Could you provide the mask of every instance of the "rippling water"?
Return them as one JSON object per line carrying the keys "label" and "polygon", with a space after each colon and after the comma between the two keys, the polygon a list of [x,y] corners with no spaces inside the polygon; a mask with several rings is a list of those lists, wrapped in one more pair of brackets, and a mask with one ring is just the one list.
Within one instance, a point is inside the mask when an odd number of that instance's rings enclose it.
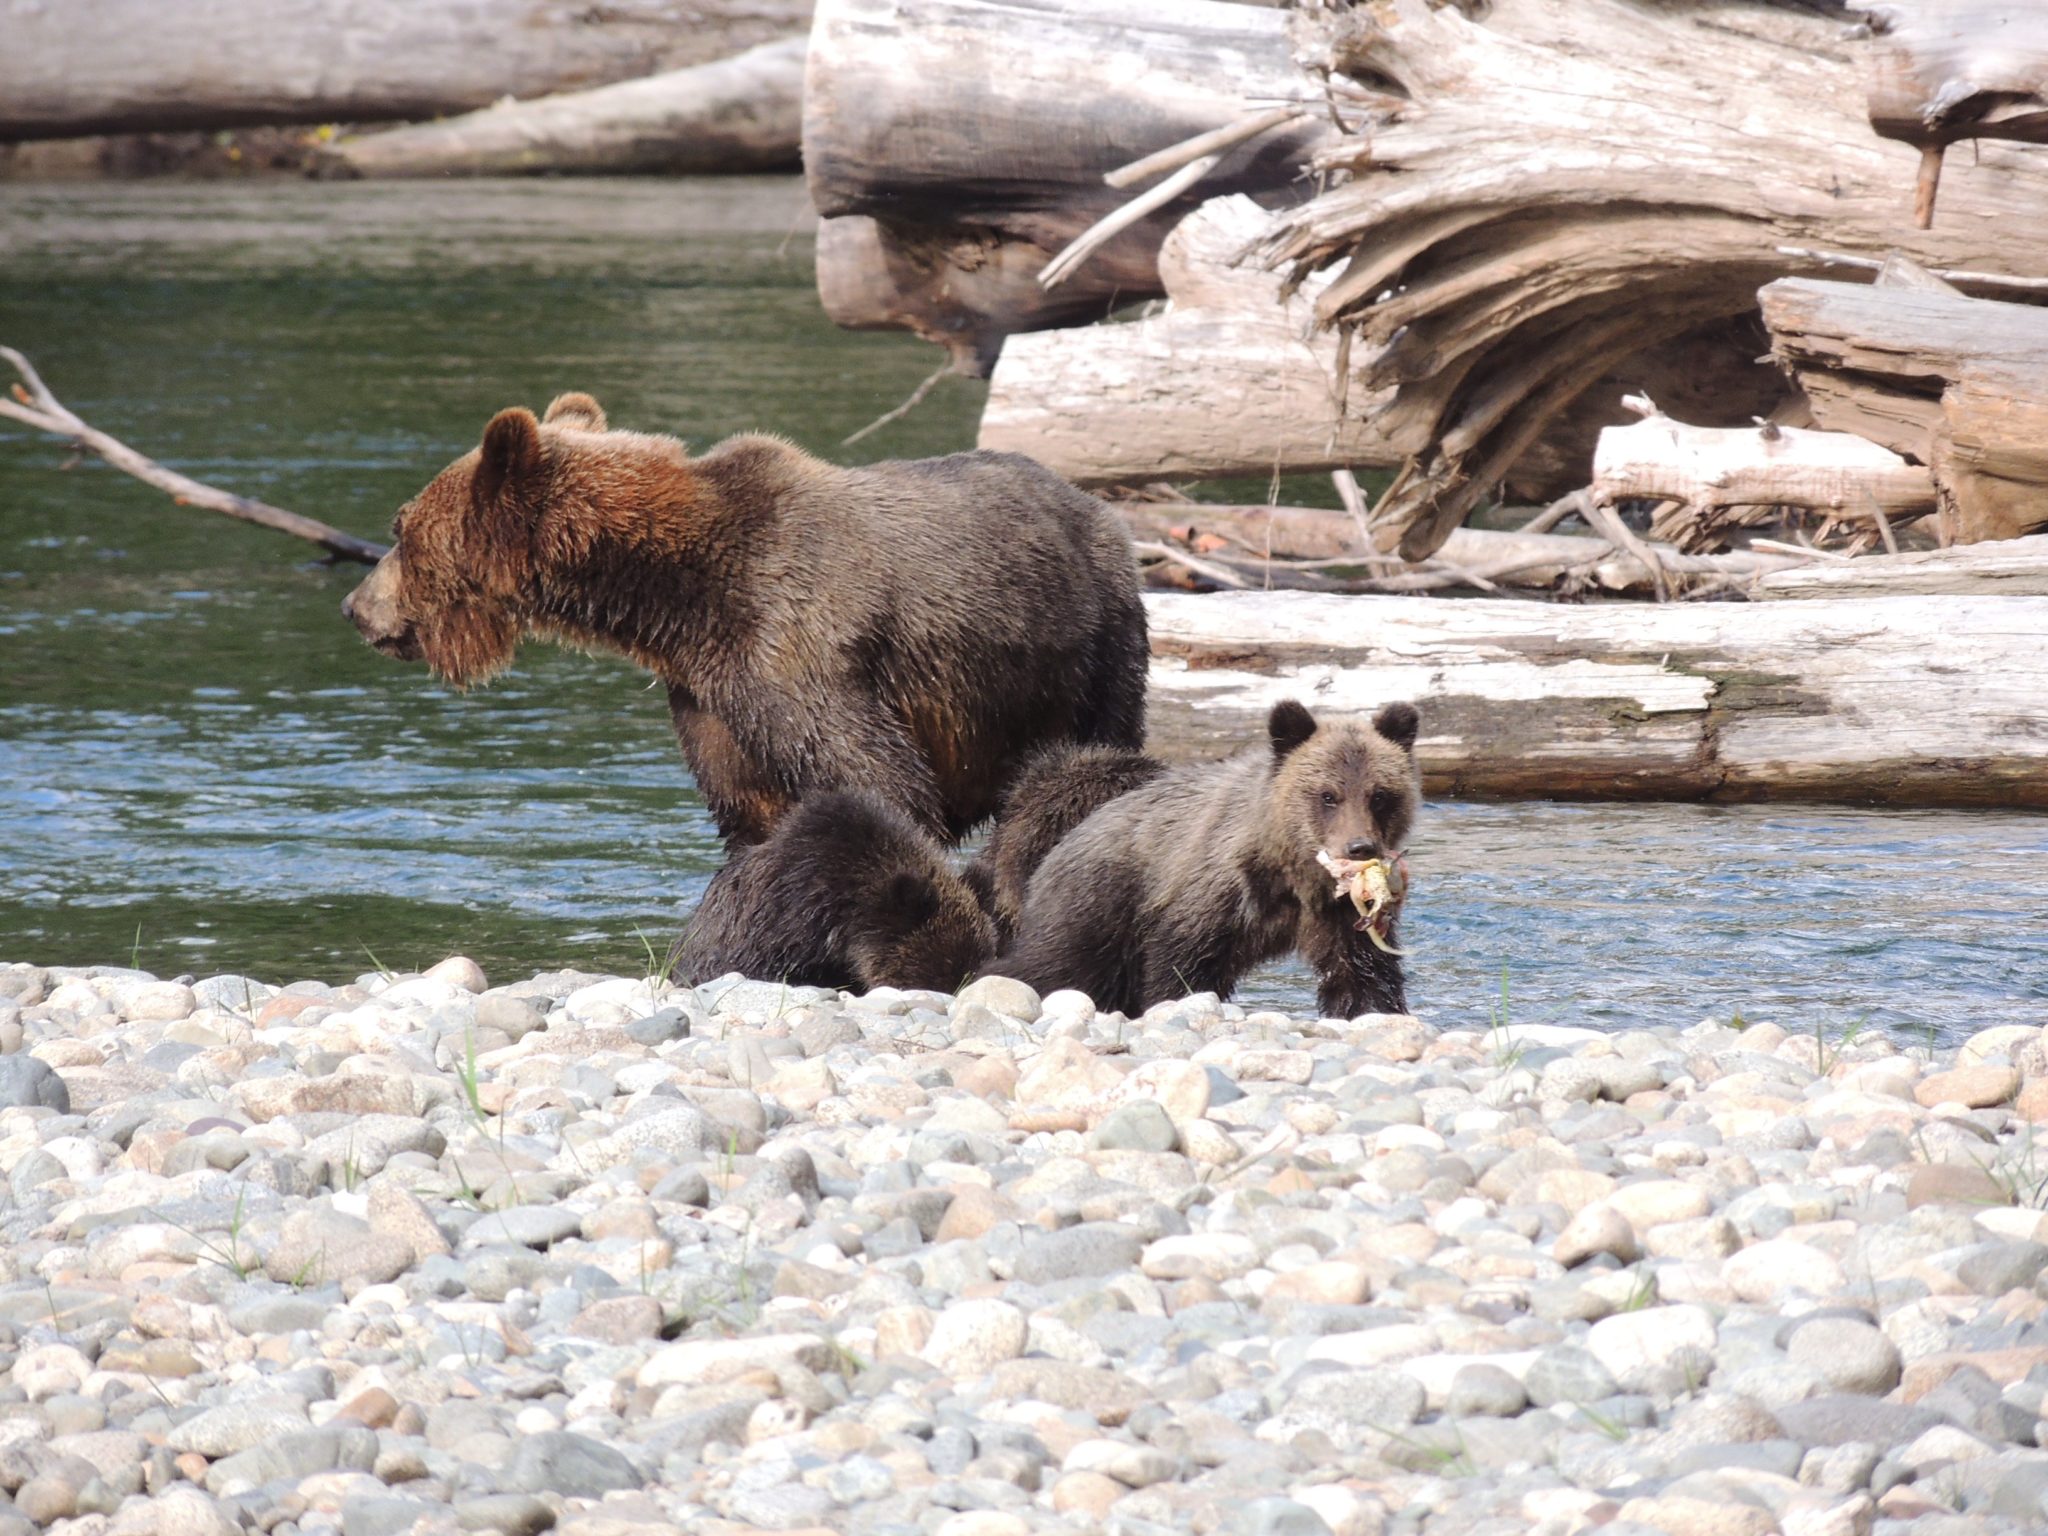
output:
{"label": "rippling water", "polygon": [[[0,958],[333,979],[468,951],[500,976],[563,965],[631,971],[660,949],[714,866],[717,843],[676,755],[661,695],[624,664],[536,645],[491,689],[460,697],[362,647],[336,610],[361,569],[319,565],[296,543],[185,510],[93,462],[59,474],[59,446],[0,429]],[[846,451],[838,440],[905,396],[933,364],[907,337],[842,334],[817,313],[801,185],[765,179],[718,182],[0,188],[0,340],[24,349],[74,410],[176,467],[370,535],[502,405],[589,388],[620,424],[671,430],[700,445],[736,429],[771,428],[838,458],[915,455],[971,445],[980,387],[949,379],[912,415]],[[1675,806],[1436,804],[1418,833],[1409,937],[1415,1003],[1445,1021],[1486,1023],[1505,988],[1513,1019],[1617,1025],[1738,1013],[1802,1028],[1888,1027],[1911,1039],[2048,1016],[2048,817]],[[1313,993],[1298,967],[1255,977],[1245,998],[1300,1009]]]}

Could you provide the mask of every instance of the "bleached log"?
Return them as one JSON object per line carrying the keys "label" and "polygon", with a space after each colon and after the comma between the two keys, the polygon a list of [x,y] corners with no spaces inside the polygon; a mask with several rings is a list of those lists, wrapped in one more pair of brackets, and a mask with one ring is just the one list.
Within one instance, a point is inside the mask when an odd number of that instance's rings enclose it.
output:
{"label": "bleached log", "polygon": [[1945,541],[1963,543],[2005,538],[2048,528],[2048,308],[1922,290],[1798,279],[1770,283],[1759,296],[1775,353],[1800,383],[1821,426],[1854,432],[1930,465],[1940,500],[1939,527]]}
{"label": "bleached log", "polygon": [[522,99],[583,89],[709,62],[805,28],[812,0],[637,0],[631,5],[592,5],[586,0],[91,0],[0,0],[0,140],[273,123],[415,121],[481,108],[507,95]]}
{"label": "bleached log", "polygon": [[1149,596],[1152,740],[1168,751],[1220,736],[1252,739],[1274,701],[1297,696],[1319,711],[1364,714],[1394,699],[1417,701],[1424,721],[1418,748],[1426,788],[1437,794],[1498,797],[1845,801],[1889,804],[2048,808],[2048,738],[2037,727],[2048,707],[2048,679],[2038,660],[2048,641],[2048,597],[1888,597],[1760,604],[1590,605],[1281,593]]}
{"label": "bleached log", "polygon": [[1676,502],[1676,507],[1659,514],[1654,530],[1685,548],[1702,547],[1717,538],[1731,509],[1794,507],[1822,511],[1839,520],[1872,522],[1879,514],[1900,521],[1935,511],[1935,487],[1930,470],[1855,434],[1773,426],[1721,429],[1694,427],[1657,414],[1635,423],[1603,430],[1594,457],[1591,491],[1608,505],[1627,498]]}
{"label": "bleached log", "polygon": [[527,101],[508,101],[459,117],[341,140],[323,156],[330,168],[369,178],[543,174],[717,174],[791,169],[799,163],[805,37],[795,36],[760,45],[729,58],[629,81]]}
{"label": "bleached log", "polygon": [[2048,534],[2001,541],[1892,555],[1869,555],[1843,564],[1819,563],[1767,575],[1757,583],[1754,595],[1765,599],[1850,598],[1873,596],[2020,596],[2048,598]]}
{"label": "bleached log", "polygon": [[1484,498],[1551,420],[1604,374],[1625,369],[1649,347],[1715,318],[1750,313],[1758,284],[1801,265],[1779,245],[1879,256],[1896,245],[1925,266],[2034,273],[2048,244],[2048,158],[2022,147],[1985,143],[1980,162],[1952,173],[1947,216],[1933,232],[1901,229],[1899,187],[1913,176],[1914,150],[1870,134],[1856,56],[1837,21],[1767,7],[1631,5],[1622,0],[1497,0],[1480,23],[1459,6],[1385,0],[1328,12],[1321,48],[1332,77],[1407,93],[1317,153],[1317,164],[1340,179],[1315,199],[1280,214],[1269,256],[1298,270],[1337,274],[1316,304],[1320,319],[1355,332],[1361,399],[1383,441],[1416,448],[1386,510],[1406,556],[1424,557]]}
{"label": "bleached log", "polygon": [[[991,356],[1012,331],[1069,323],[1160,292],[1155,259],[1166,232],[1197,202],[1234,191],[1291,189],[1309,147],[1328,132],[1327,118],[1292,121],[1231,148],[1198,186],[1108,242],[1045,304],[978,281],[985,255],[999,249],[1002,271],[1025,270],[1034,280],[1048,258],[1136,193],[1106,185],[1105,175],[1157,151],[1293,100],[1321,98],[1294,66],[1285,12],[1213,0],[821,0],[812,33],[804,125],[806,175],[815,207],[828,220],[859,215],[881,221],[885,263],[867,236],[820,250],[820,288],[865,296],[857,312],[877,324],[890,314],[954,313],[953,329]],[[890,280],[905,286],[892,298],[883,289]],[[995,308],[971,311],[985,297]]]}

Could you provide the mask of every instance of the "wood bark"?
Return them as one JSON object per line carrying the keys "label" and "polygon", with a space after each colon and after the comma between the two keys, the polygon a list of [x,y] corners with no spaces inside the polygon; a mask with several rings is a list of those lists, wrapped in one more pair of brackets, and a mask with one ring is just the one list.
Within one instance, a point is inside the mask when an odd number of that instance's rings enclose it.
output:
{"label": "wood bark", "polygon": [[2048,598],[2048,534],[1946,549],[1860,557],[1845,563],[1818,563],[1771,574],[1758,581],[1754,595],[1764,599],[1851,598],[1870,596],[2023,596]]}
{"label": "wood bark", "polygon": [[[834,313],[854,313],[869,325],[945,312],[949,334],[975,337],[966,349],[991,357],[1005,335],[1102,315],[1115,305],[1159,293],[1155,258],[1167,231],[1200,200],[1235,190],[1290,190],[1309,147],[1328,131],[1326,122],[1295,122],[1231,149],[1196,188],[1113,239],[1048,301],[1007,280],[1014,273],[1035,280],[1048,258],[1136,193],[1105,185],[1105,175],[1142,157],[1286,100],[1321,97],[1293,66],[1285,12],[1209,0],[821,0],[812,34],[804,120],[806,176],[816,208],[828,220],[857,216],[878,220],[882,228],[820,247],[820,284]],[[1004,276],[993,284],[981,278],[991,266]]]}
{"label": "wood bark", "polygon": [[327,151],[328,170],[373,178],[542,174],[709,174],[785,170],[799,165],[801,108],[806,40],[801,35],[760,45],[730,58],[583,91],[497,104],[475,113],[343,140]]}
{"label": "wood bark", "polygon": [[1821,426],[1855,433],[1930,465],[1940,500],[1939,527],[1945,541],[1970,543],[2048,529],[2048,308],[1972,298],[1942,291],[1801,280],[1775,281],[1759,295],[1775,354],[1799,381]]}
{"label": "wood bark", "polygon": [[1870,134],[1857,63],[1837,21],[1760,8],[1635,6],[1620,0],[1498,0],[1482,26],[1455,7],[1386,0],[1330,13],[1321,60],[1333,77],[1406,94],[1318,152],[1315,163],[1340,184],[1280,218],[1266,254],[1299,274],[1336,271],[1316,303],[1319,320],[1354,333],[1359,374],[1355,393],[1383,440],[1414,447],[1386,510],[1407,556],[1427,556],[1493,488],[1559,412],[1597,380],[1661,341],[1714,319],[1753,311],[1757,285],[1808,264],[1778,252],[1780,245],[1878,255],[1896,246],[1924,264],[2021,273],[2039,271],[2048,241],[2048,156],[1992,143],[1946,193],[1956,216],[1928,233],[1905,229],[1897,189],[1912,176],[1913,151]]}
{"label": "wood bark", "polygon": [[1485,797],[1852,801],[1888,804],[2048,808],[2048,739],[2037,727],[2048,702],[2038,657],[2048,638],[2048,597],[1894,597],[1739,605],[1569,605],[1284,593],[1200,596],[1147,596],[1153,651],[1150,718],[1154,745],[1170,751],[1221,732],[1253,739],[1272,703],[1290,696],[1335,714],[1365,714],[1392,700],[1415,700],[1423,713],[1418,755],[1430,793]]}
{"label": "wood bark", "polygon": [[630,5],[592,5],[586,0],[180,0],[0,1],[0,140],[273,123],[411,121],[481,108],[507,95],[522,98],[582,89],[705,63],[804,28],[811,14],[810,0],[636,0]]}

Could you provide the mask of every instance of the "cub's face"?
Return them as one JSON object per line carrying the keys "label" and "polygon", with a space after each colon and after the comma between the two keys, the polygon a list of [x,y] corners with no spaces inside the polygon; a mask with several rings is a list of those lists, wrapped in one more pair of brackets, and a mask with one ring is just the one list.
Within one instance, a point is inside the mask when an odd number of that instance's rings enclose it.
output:
{"label": "cub's face", "polygon": [[[400,509],[393,523],[394,547],[342,604],[343,614],[375,649],[398,660],[426,661],[436,674],[460,687],[482,682],[511,662],[525,617],[521,599],[533,566],[533,536],[546,504],[550,467],[539,420],[523,408],[500,412],[487,427],[480,447],[457,459]],[[558,398],[546,413],[547,425],[605,431],[603,412],[589,396],[571,394]]]}
{"label": "cub's face", "polygon": [[1284,813],[1302,833],[1300,857],[1311,864],[1319,850],[1339,859],[1360,860],[1390,858],[1404,850],[1418,810],[1420,791],[1413,749],[1420,718],[1411,704],[1385,706],[1369,726],[1348,722],[1320,725],[1298,704],[1288,701],[1276,707],[1268,727],[1279,764],[1274,785]]}

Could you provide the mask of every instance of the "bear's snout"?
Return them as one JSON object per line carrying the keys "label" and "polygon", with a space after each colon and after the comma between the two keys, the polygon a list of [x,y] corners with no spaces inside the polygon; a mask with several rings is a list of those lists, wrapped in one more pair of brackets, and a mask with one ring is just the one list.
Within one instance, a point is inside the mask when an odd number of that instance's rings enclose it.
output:
{"label": "bear's snout", "polygon": [[1376,838],[1357,838],[1350,841],[1345,848],[1345,855],[1348,859],[1361,861],[1375,859],[1381,855],[1381,846]]}
{"label": "bear's snout", "polygon": [[374,649],[397,660],[421,660],[423,654],[414,624],[401,614],[396,594],[400,579],[397,554],[387,555],[344,600],[341,606],[342,614]]}

